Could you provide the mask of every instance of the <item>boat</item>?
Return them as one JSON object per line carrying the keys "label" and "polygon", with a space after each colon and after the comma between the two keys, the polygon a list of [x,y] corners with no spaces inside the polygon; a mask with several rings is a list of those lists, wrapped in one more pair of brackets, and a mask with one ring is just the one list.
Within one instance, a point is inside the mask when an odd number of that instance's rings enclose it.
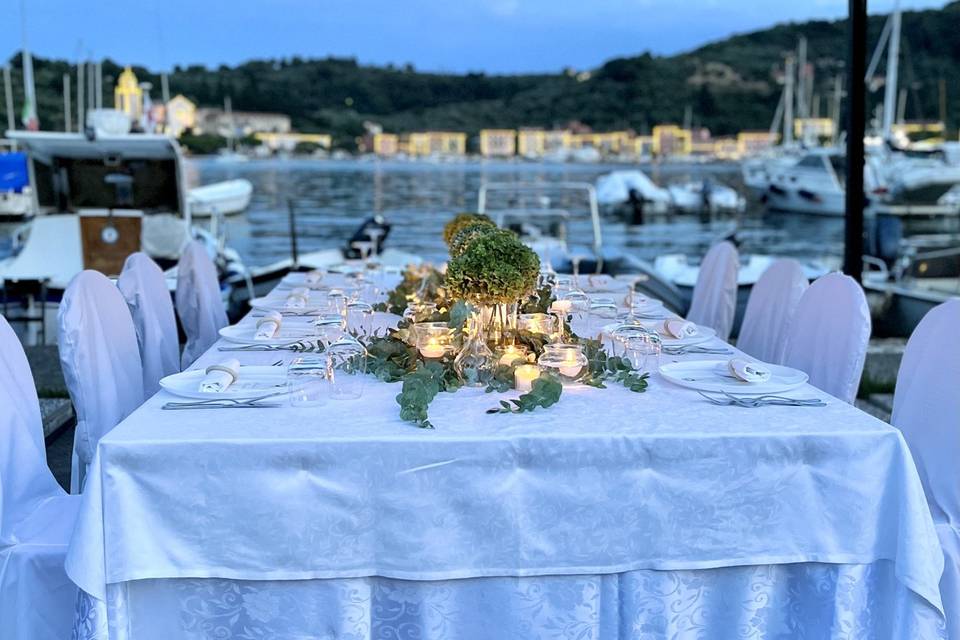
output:
{"label": "boat", "polygon": [[[691,181],[672,184],[667,187],[675,211],[679,213],[700,213],[706,210],[711,213],[729,214],[745,212],[746,200],[735,189],[723,184],[704,179],[699,181]],[[709,195],[706,203],[704,193],[705,188]]]}
{"label": "boat", "polygon": [[32,197],[27,166],[27,157],[23,152],[11,151],[0,154],[0,222],[19,222],[27,219],[33,215]]}
{"label": "boat", "polygon": [[599,177],[596,184],[596,196],[599,204],[613,207],[625,204],[629,201],[631,192],[635,192],[643,202],[645,212],[656,214],[667,213],[673,205],[673,199],[669,191],[657,185],[642,171],[635,169],[631,170],[617,170]]}
{"label": "boat", "polygon": [[191,214],[194,218],[205,218],[217,215],[229,215],[241,213],[248,207],[252,196],[253,187],[251,181],[244,179],[235,179],[189,189],[188,198]]}
{"label": "boat", "polygon": [[[823,148],[809,151],[792,162],[781,162],[768,167],[768,183],[765,195],[767,205],[770,210],[832,216],[842,216],[845,209],[845,157],[837,150]],[[865,169],[864,182],[873,186],[872,172]]]}
{"label": "boat", "polygon": [[[183,247],[192,239],[201,239],[219,267],[225,300],[231,296],[231,283],[243,283],[249,275],[237,253],[225,245],[223,236],[193,225],[184,182],[182,156],[177,142],[168,136],[151,134],[112,134],[99,127],[88,127],[86,134],[70,133],[10,131],[6,134],[26,154],[29,169],[31,205],[36,215],[13,234],[12,255],[0,261],[0,281],[15,282],[31,305],[56,305],[72,278],[83,269],[95,269],[109,276],[118,275],[128,254],[144,250],[166,271],[171,290],[175,288],[177,260]],[[37,300],[40,291],[44,299]]]}

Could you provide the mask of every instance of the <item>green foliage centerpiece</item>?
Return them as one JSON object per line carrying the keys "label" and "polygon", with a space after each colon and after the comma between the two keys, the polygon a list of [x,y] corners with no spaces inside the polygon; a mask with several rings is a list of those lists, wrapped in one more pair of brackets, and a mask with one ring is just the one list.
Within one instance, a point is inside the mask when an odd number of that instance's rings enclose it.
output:
{"label": "green foliage centerpiece", "polygon": [[[507,392],[513,388],[515,369],[527,361],[505,358],[501,363],[499,350],[509,344],[522,348],[534,362],[550,337],[518,329],[514,317],[519,308],[534,312],[548,308],[552,299],[549,288],[537,289],[540,262],[536,253],[521,242],[512,231],[500,229],[485,215],[464,213],[459,214],[444,227],[444,238],[452,255],[445,272],[428,266],[409,267],[400,285],[389,295],[385,310],[402,315],[410,303],[432,302],[437,305],[436,315],[429,320],[446,322],[457,337],[458,348],[438,358],[425,358],[418,348],[411,321],[402,320],[395,331],[368,339],[369,369],[384,382],[403,382],[397,397],[401,418],[424,428],[432,428],[427,409],[438,392],[455,392],[465,385],[485,388],[487,392]],[[646,374],[637,374],[627,359],[606,354],[599,341],[571,338],[582,346],[588,362],[575,381],[602,389],[607,381],[617,382],[637,393],[646,390]],[[504,401],[487,413],[520,413],[554,405],[561,396],[563,385],[556,374],[545,370],[520,397]]]}

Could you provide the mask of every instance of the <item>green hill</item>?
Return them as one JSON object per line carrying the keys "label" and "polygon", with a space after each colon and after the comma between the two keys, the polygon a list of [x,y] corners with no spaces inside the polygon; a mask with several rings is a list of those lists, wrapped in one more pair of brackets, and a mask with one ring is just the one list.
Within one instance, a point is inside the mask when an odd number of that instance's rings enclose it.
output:
{"label": "green hill", "polygon": [[[368,120],[379,122],[389,131],[401,132],[422,129],[455,129],[474,134],[483,127],[560,126],[577,120],[598,130],[631,128],[642,133],[657,123],[682,121],[688,105],[695,123],[709,128],[717,135],[768,127],[781,93],[778,78],[785,54],[794,49],[801,34],[807,37],[821,114],[826,115],[835,75],[843,72],[846,41],[844,20],[784,24],[725,39],[679,55],[664,57],[648,54],[614,59],[587,73],[568,72],[549,75],[424,74],[411,68],[359,66],[354,59],[289,59],[251,61],[232,68],[177,67],[170,77],[171,92],[185,94],[200,105],[221,106],[224,95],[231,95],[236,110],[272,111],[290,114],[298,131],[331,131],[340,145],[349,146]],[[940,113],[939,83],[945,81],[947,123],[954,135],[960,119],[960,0],[937,10],[904,12],[900,75],[901,86],[910,87],[906,119],[939,119]],[[34,58],[41,126],[45,129],[63,128],[62,74],[75,71],[65,61]],[[103,63],[105,104],[112,104],[112,81],[122,68],[109,59]],[[15,103],[23,103],[19,55],[13,58]],[[871,48],[879,36],[886,16],[871,16],[869,26]],[[159,76],[134,65],[138,78],[154,83],[154,97],[158,96]],[[871,106],[882,100],[882,88],[869,97]]]}

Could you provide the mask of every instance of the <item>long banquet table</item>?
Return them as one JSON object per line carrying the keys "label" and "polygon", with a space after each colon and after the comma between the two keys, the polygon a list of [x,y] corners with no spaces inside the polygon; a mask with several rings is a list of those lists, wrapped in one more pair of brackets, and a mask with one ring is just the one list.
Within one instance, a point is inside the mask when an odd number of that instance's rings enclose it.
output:
{"label": "long banquet table", "polygon": [[[82,509],[67,560],[68,573],[81,589],[74,637],[119,639],[284,638],[945,638],[938,586],[943,560],[914,464],[899,431],[807,385],[798,395],[824,397],[827,407],[720,407],[654,376],[645,394],[619,388],[567,388],[557,406],[523,415],[487,415],[500,397],[471,390],[437,396],[429,411],[436,430],[421,430],[398,418],[397,386],[371,381],[362,398],[317,407],[165,412],[159,406],[174,398],[161,391],[102,439],[85,488]],[[269,364],[296,354],[236,353],[243,364]],[[225,357],[213,347],[193,367],[204,367]]]}

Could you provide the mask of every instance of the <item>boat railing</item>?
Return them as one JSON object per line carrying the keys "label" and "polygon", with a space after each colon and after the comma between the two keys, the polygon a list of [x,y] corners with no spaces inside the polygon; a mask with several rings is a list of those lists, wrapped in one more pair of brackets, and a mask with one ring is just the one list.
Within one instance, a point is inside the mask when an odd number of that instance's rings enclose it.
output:
{"label": "boat railing", "polygon": [[[595,188],[592,184],[581,182],[484,182],[479,188],[477,212],[482,213],[488,213],[489,195],[494,192],[498,192],[510,194],[540,194],[564,192],[580,192],[586,195],[593,234],[592,248],[597,261],[598,271],[602,269],[603,253],[603,244],[598,202]],[[550,212],[549,207],[545,207],[541,210]],[[570,212],[564,212],[569,217]]]}

